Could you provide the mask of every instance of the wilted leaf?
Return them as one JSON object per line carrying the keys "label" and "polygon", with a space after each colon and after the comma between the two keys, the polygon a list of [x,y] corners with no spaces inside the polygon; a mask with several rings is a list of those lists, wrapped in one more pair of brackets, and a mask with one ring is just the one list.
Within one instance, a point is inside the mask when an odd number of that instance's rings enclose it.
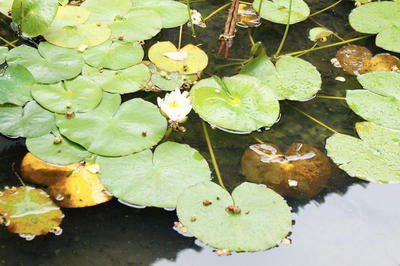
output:
{"label": "wilted leaf", "polygon": [[363,46],[353,45],[346,45],[337,51],[336,58],[340,64],[341,67],[347,72],[353,75],[358,75],[363,74],[367,72],[366,67],[365,67],[372,57],[371,51],[367,48]]}

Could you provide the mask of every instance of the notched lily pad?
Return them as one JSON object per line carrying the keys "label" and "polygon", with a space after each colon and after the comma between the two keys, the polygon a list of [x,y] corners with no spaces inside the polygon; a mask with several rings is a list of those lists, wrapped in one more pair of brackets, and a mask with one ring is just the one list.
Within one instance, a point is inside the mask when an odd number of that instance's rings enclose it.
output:
{"label": "notched lily pad", "polygon": [[56,115],[57,125],[62,135],[86,148],[90,152],[105,156],[120,156],[144,150],[151,147],[156,144],[161,140],[165,133],[167,125],[166,119],[161,115],[158,108],[151,103],[137,98],[127,101],[120,105],[121,101],[120,95],[104,93],[102,101],[97,108],[85,113],[76,113],[70,118],[64,115]]}
{"label": "notched lily pad", "polygon": [[37,83],[53,83],[73,78],[80,74],[84,63],[80,54],[76,51],[70,49],[58,47],[46,42],[40,42],[38,49],[33,48],[25,45],[19,46],[9,51],[6,61],[8,65],[15,65],[19,64],[22,65],[28,69],[34,77]]}
{"label": "notched lily pad", "polygon": [[256,78],[246,75],[235,75],[237,76],[223,78],[222,80],[216,76],[202,80],[192,87],[190,94],[193,108],[203,119],[224,129],[247,133],[258,129],[262,127],[270,126],[274,124],[278,118],[279,114],[279,103],[274,94],[268,87],[264,85]]}
{"label": "notched lily pad", "polygon": [[21,106],[28,101],[32,100],[31,93],[31,88],[35,81],[33,77],[29,71],[24,67],[20,65],[13,65],[8,67],[2,75],[0,73],[0,104],[8,103]]}
{"label": "notched lily pad", "polygon": [[[261,5],[260,14],[262,18],[277,23],[283,24],[287,24],[288,20],[289,12],[289,6],[290,0],[271,0],[273,1],[265,0],[255,0],[253,3],[253,8],[258,11],[259,11]],[[307,4],[302,0],[292,0],[292,4],[290,20],[290,24],[298,23],[306,19],[310,14],[310,10]],[[259,2],[262,1],[262,3]]]}
{"label": "notched lily pad", "polygon": [[151,206],[163,208],[171,208],[176,207],[177,198],[186,188],[197,183],[210,180],[210,170],[206,161],[199,152],[187,145],[171,142],[164,142],[157,147],[153,154],[151,150],[147,150],[134,154],[123,157],[113,158],[99,157],[97,161],[100,165],[101,170],[99,177],[104,186],[116,197],[127,202],[138,205]]}
{"label": "notched lily pad", "polygon": [[[174,72],[178,72],[182,74],[191,74],[200,72],[206,68],[208,64],[208,57],[206,53],[198,47],[192,44],[188,44],[182,48],[178,52],[178,50],[174,44],[168,41],[160,42],[153,45],[149,50],[148,55],[151,62],[161,69],[167,71]],[[182,57],[182,60],[172,59],[174,53],[180,53],[180,52],[185,54],[186,56]]]}
{"label": "notched lily pad", "polygon": [[188,230],[192,234],[201,241],[215,248],[228,249],[232,251],[256,251],[268,249],[278,245],[283,238],[289,233],[292,224],[292,220],[290,208],[282,197],[272,190],[258,185],[245,182],[240,185],[232,192],[232,196],[223,188],[212,182],[204,182],[187,188],[178,200],[177,209],[177,214],[180,221]]}
{"label": "notched lily pad", "polygon": [[326,144],[326,148],[328,152],[328,156],[342,169],[350,175],[370,182],[389,183],[400,183],[400,131],[382,127],[370,122],[362,122],[356,124],[356,129],[360,139],[352,136],[337,133],[327,139]]}
{"label": "notched lily pad", "polygon": [[5,221],[4,223],[7,227],[8,231],[18,234],[37,235],[45,235],[52,229],[59,226],[62,220],[63,215],[59,207],[51,200],[46,192],[42,190],[27,186],[8,189],[0,192],[0,214]]}

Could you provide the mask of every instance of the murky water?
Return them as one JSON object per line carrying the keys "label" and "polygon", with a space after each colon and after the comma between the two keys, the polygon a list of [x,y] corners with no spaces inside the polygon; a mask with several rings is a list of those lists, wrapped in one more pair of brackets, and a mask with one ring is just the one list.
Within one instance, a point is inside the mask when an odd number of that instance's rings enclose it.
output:
{"label": "murky water", "polygon": [[[195,244],[194,239],[182,236],[172,229],[177,218],[174,212],[151,208],[140,209],[128,207],[115,200],[100,206],[82,209],[64,209],[65,218],[62,224],[63,232],[61,236],[50,235],[38,237],[29,242],[0,228],[0,265],[213,265],[400,265],[400,226],[399,185],[383,185],[366,183],[352,178],[333,165],[333,175],[326,190],[309,201],[288,201],[293,210],[294,224],[291,237],[293,243],[262,252],[233,254],[232,256],[217,257],[211,248]],[[362,120],[349,109],[344,101],[316,98],[306,102],[281,102],[282,118],[270,130],[257,133],[257,138],[276,144],[284,151],[292,142],[302,142],[315,146],[324,151],[325,139],[333,133],[294,110],[293,105],[312,115],[342,133],[355,135],[354,123]],[[215,130],[210,135],[225,184],[231,189],[244,180],[240,173],[240,162],[242,154],[248,146],[255,143],[252,137],[245,135],[235,135]],[[335,55],[337,48],[331,48],[308,54],[302,57],[315,65],[321,73],[323,80],[322,95],[344,96],[346,89],[360,88],[355,78],[331,66],[329,61]],[[198,39],[192,39],[189,28],[185,28],[182,42],[199,44],[209,54],[210,64],[206,72],[228,75],[238,72],[234,67],[218,69],[220,65],[232,62],[214,58],[219,44],[217,39],[223,28],[226,11],[208,21],[206,29],[196,28]],[[0,136],[0,185],[17,185],[17,179],[11,169],[14,162],[18,168],[25,151],[23,140],[12,140]],[[347,21],[347,15],[353,7],[353,1],[346,1],[329,11],[313,17],[345,39],[355,35]],[[198,116],[192,113],[189,120],[186,133],[173,133],[169,139],[179,142],[186,143],[199,150],[206,158],[210,159]],[[282,53],[310,48],[312,44],[307,38],[308,30],[317,25],[312,21],[308,20],[292,26]],[[255,40],[265,43],[269,54],[273,54],[279,43],[285,26],[263,21],[262,26],[252,31]],[[231,55],[232,58],[248,58],[250,45],[246,29],[238,29]],[[222,4],[220,0],[197,2],[192,5],[205,16]],[[179,28],[160,33],[152,42],[159,40],[170,40],[177,43]],[[15,38],[9,29],[7,21],[2,18],[0,25],[0,34],[11,40]],[[314,12],[334,2],[334,1],[307,1]],[[367,46],[375,53],[380,51],[374,46],[374,39],[370,38],[359,43]],[[345,76],[346,82],[335,81],[336,76]],[[149,96],[143,92],[132,96]],[[333,37],[331,42],[339,41]]]}

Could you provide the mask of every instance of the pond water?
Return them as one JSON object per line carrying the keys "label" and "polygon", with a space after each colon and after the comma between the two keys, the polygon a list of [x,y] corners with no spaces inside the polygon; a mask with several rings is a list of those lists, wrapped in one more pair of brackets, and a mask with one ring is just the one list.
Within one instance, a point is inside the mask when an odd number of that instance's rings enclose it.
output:
{"label": "pond water", "polygon": [[[172,229],[177,218],[175,212],[155,208],[135,209],[121,204],[116,200],[94,207],[82,209],[63,209],[65,216],[62,224],[63,232],[61,236],[50,235],[38,237],[29,242],[3,229],[0,230],[0,265],[198,265],[400,265],[400,226],[399,185],[383,185],[364,182],[349,176],[332,164],[332,177],[326,189],[314,198],[302,201],[294,200],[287,201],[293,209],[294,224],[290,237],[293,242],[266,251],[253,253],[249,252],[217,257],[212,249],[179,234]],[[342,133],[355,135],[354,123],[362,120],[349,109],[344,101],[315,98],[306,102],[281,102],[281,120],[269,130],[256,133],[257,137],[266,142],[274,143],[284,150],[293,142],[300,142],[312,145],[324,151],[325,139],[333,133],[319,125],[292,108],[294,106],[315,117]],[[245,149],[256,141],[250,136],[230,134],[214,129],[210,134],[225,185],[231,190],[245,179],[240,173],[240,160]],[[340,46],[309,53],[302,57],[316,66],[322,75],[323,83],[321,95],[344,96],[346,89],[360,88],[356,78],[331,65],[330,61]],[[231,61],[214,58],[219,45],[217,39],[223,28],[226,16],[226,10],[208,21],[206,29],[196,28],[197,38],[192,39],[189,27],[184,28],[183,43],[200,44],[209,56],[210,64],[205,72],[226,75],[237,73],[235,66],[223,68],[218,67]],[[19,184],[12,170],[13,163],[17,169],[26,151],[23,140],[7,138],[0,136],[0,186]],[[355,36],[346,19],[355,3],[351,1],[344,1],[334,8],[313,18],[346,39]],[[201,127],[201,120],[192,112],[186,125],[187,133],[172,133],[169,138],[174,141],[185,143],[199,150],[204,157],[211,161]],[[289,34],[282,53],[310,48],[312,44],[307,37],[309,29],[316,26],[315,22],[308,20],[290,27]],[[254,39],[265,43],[268,54],[273,54],[280,42],[285,26],[263,21],[262,25],[252,31]],[[246,29],[238,28],[230,58],[248,58],[250,46]],[[224,3],[215,1],[193,1],[193,7],[206,16]],[[175,28],[163,32],[146,45],[146,49],[156,40],[170,40],[177,44],[179,29]],[[0,35],[10,40],[15,39],[6,17],[1,17]],[[312,12],[322,9],[334,1],[308,0]],[[371,48],[374,54],[382,51],[375,47],[373,37],[357,43]],[[125,97],[148,96],[144,91]],[[336,76],[345,76],[346,82],[335,81]],[[331,37],[330,42],[339,41]],[[156,94],[150,100],[154,102]]]}

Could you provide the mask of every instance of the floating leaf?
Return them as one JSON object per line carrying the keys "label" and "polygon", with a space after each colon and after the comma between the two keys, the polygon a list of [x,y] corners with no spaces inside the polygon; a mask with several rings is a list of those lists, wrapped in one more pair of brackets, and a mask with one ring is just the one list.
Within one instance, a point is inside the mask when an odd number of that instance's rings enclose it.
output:
{"label": "floating leaf", "polygon": [[142,46],[138,43],[127,43],[112,41],[108,41],[105,43],[89,49],[84,52],[83,57],[86,63],[94,67],[99,68],[105,68],[114,70],[118,70],[133,66],[141,62],[144,56],[144,52]]}
{"label": "floating leaf", "polygon": [[28,37],[35,37],[44,33],[52,22],[56,15],[58,7],[58,0],[14,0],[12,7],[12,16],[13,22],[20,26],[22,34]]}
{"label": "floating leaf", "polygon": [[260,20],[260,16],[258,15],[256,10],[250,5],[244,4],[239,4],[236,23],[238,26],[246,28],[251,27],[256,27],[260,25],[261,24]]}
{"label": "floating leaf", "polygon": [[[260,14],[262,18],[276,23],[287,24],[288,20],[289,12],[289,4],[291,0],[274,0],[270,1],[264,0],[255,0],[253,3],[253,7],[256,11],[260,10]],[[292,0],[292,4],[290,20],[290,24],[297,23],[306,19],[310,14],[310,10],[308,6],[304,1],[300,0]],[[259,9],[261,5],[261,10]],[[259,2],[262,1],[262,3]]]}
{"label": "floating leaf", "polygon": [[400,131],[382,127],[370,122],[356,123],[356,130],[361,139],[356,138],[351,136],[337,133],[327,139],[326,144],[326,148],[328,152],[328,156],[342,169],[350,175],[370,182],[391,183],[400,183]]}
{"label": "floating leaf", "polygon": [[125,102],[120,106],[121,98],[118,94],[113,94],[104,93],[102,101],[97,108],[86,113],[76,113],[73,118],[68,118],[64,115],[56,115],[57,125],[62,135],[86,148],[90,152],[105,156],[120,156],[144,150],[156,144],[161,140],[165,133],[167,124],[165,119],[160,113],[158,108],[154,105],[141,99],[136,98]]}
{"label": "floating leaf", "polygon": [[277,61],[275,67],[273,64],[268,58],[265,53],[265,50],[261,50],[255,58],[243,67],[240,73],[256,77],[264,84],[273,90],[279,100],[287,99],[292,100],[305,100],[311,98],[320,90],[322,81],[319,72],[313,65],[306,61],[299,58],[289,57],[282,57]]}
{"label": "floating leaf", "polygon": [[372,2],[353,9],[349,16],[350,25],[356,30],[363,33],[378,34],[376,41],[376,45],[384,49],[396,52],[400,52],[400,15],[400,2],[384,1],[377,2]]}
{"label": "floating leaf", "polygon": [[6,16],[10,17],[11,7],[12,9],[13,0],[0,0],[0,12],[4,14]]}
{"label": "floating leaf", "polygon": [[63,215],[59,207],[54,204],[45,191],[24,185],[23,187],[13,188],[2,191],[0,195],[0,213],[4,218],[8,231],[19,234],[42,235],[47,234],[52,229],[59,226],[62,220]]}
{"label": "floating leaf", "polygon": [[188,20],[188,13],[186,5],[177,1],[165,0],[132,0],[133,4],[132,10],[143,10],[145,11],[152,10],[158,13],[161,18],[163,28],[171,28],[179,26],[187,22]]}
{"label": "floating leaf", "polygon": [[66,138],[61,135],[57,130],[53,130],[52,132],[39,137],[33,138],[26,138],[26,144],[27,148],[31,153],[47,163],[56,164],[69,164],[79,162],[85,159],[90,157],[91,154],[82,147],[75,143],[70,141]]}
{"label": "floating leaf", "polygon": [[259,184],[261,183],[272,189],[283,196],[287,196],[298,199],[310,198],[321,192],[327,184],[331,176],[331,168],[329,160],[321,151],[316,148],[306,144],[298,143],[292,143],[288,148],[284,155],[275,144],[264,143],[252,145],[247,149],[243,155],[241,164],[243,173],[248,181]]}
{"label": "floating leaf", "polygon": [[124,41],[131,42],[150,39],[159,33],[162,27],[161,19],[157,12],[150,10],[135,10],[131,11],[123,17],[117,17],[114,22],[109,25],[115,38],[122,38]]}
{"label": "floating leaf", "polygon": [[73,78],[80,74],[83,66],[83,60],[78,51],[55,46],[46,42],[40,42],[38,49],[23,45],[10,50],[7,56],[7,61],[8,65],[15,65],[19,64],[24,66],[32,73],[37,83],[54,83],[59,81]]}
{"label": "floating leaf", "polygon": [[96,107],[100,103],[102,96],[102,89],[89,79],[79,75],[76,79],[70,80],[48,85],[42,84],[36,84],[32,87],[31,92],[33,97],[40,105],[49,110],[56,113],[79,112],[86,112]]}
{"label": "floating leaf", "polygon": [[81,166],[74,170],[70,176],[66,177],[60,178],[55,182],[48,186],[47,191],[60,207],[67,208],[80,208],[93,206],[104,203],[112,199],[113,198],[109,194],[105,193],[105,189],[100,182],[96,173],[92,173],[85,166]]}
{"label": "floating leaf", "polygon": [[20,168],[23,179],[27,182],[35,184],[47,186],[57,181],[58,179],[70,176],[74,170],[80,166],[80,163],[77,163],[65,165],[59,165],[45,162],[41,160],[30,152],[29,152],[23,157]]}
{"label": "floating leaf", "polygon": [[[196,73],[200,72],[207,67],[208,61],[208,57],[206,53],[198,47],[192,44],[188,44],[184,47],[178,50],[174,44],[168,41],[163,42],[159,42],[155,44],[149,49],[148,56],[151,62],[161,69],[172,72],[178,72],[182,74],[189,74]],[[172,52],[186,52],[188,57],[184,60],[174,60],[169,58],[165,54]]]}
{"label": "floating leaf", "polygon": [[85,8],[91,12],[88,22],[102,22],[107,24],[113,22],[116,16],[120,16],[126,14],[132,5],[131,0],[120,0],[116,1],[102,0],[87,0],[82,3],[81,7]]}
{"label": "floating leaf", "polygon": [[389,128],[400,129],[400,73],[390,72],[371,72],[358,77],[358,80],[365,89],[366,90],[348,90],[347,92],[346,99],[347,103],[352,110],[360,116],[367,120]]}
{"label": "floating leaf", "polygon": [[0,49],[0,64],[1,64],[5,61],[8,51],[8,47],[1,46]]}
{"label": "floating leaf", "polygon": [[[190,233],[203,242],[215,248],[228,249],[232,251],[253,251],[264,250],[278,245],[283,238],[289,233],[292,224],[292,220],[290,208],[282,197],[271,189],[265,188],[258,185],[245,182],[240,185],[232,192],[232,196],[224,189],[216,184],[211,182],[204,182],[190,187],[179,197],[177,207],[177,214],[180,220]],[[229,211],[229,207],[233,208],[235,204],[237,214],[233,211]],[[208,205],[204,204],[207,199],[212,203]]]}
{"label": "floating leaf", "polygon": [[0,75],[0,104],[9,103],[17,105],[22,105],[28,101],[32,99],[30,90],[34,82],[34,79],[30,72],[24,67],[20,65],[13,66],[13,65],[7,68],[3,75]]}
{"label": "floating leaf", "polygon": [[101,70],[85,65],[83,71],[83,75],[89,78],[105,91],[113,93],[118,93],[122,94],[135,92],[141,89],[146,85],[150,78],[150,72],[148,68],[143,64],[139,64],[119,71],[105,70],[107,69]]}
{"label": "floating leaf", "polygon": [[326,37],[327,37],[333,34],[333,32],[328,29],[321,27],[314,27],[316,28],[312,28],[309,32],[309,39],[314,42]]}
{"label": "floating leaf", "polygon": [[340,64],[341,67],[347,72],[353,75],[358,75],[363,74],[367,72],[365,65],[371,60],[372,56],[371,51],[367,48],[363,46],[353,45],[346,45],[337,51],[336,58]]}
{"label": "floating leaf", "polygon": [[99,157],[98,160],[101,170],[99,177],[104,186],[116,197],[120,199],[133,204],[166,208],[176,207],[177,198],[186,188],[197,183],[210,180],[210,171],[206,161],[199,152],[187,145],[171,142],[166,142],[161,144],[155,149],[154,154],[149,150],[123,157],[113,158]]}
{"label": "floating leaf", "polygon": [[201,80],[190,91],[193,109],[204,119],[213,124],[225,129],[243,132],[250,132],[266,126],[270,126],[274,124],[278,118],[279,114],[279,103],[271,90],[257,79],[253,77],[245,75],[235,75],[237,76],[223,78],[222,80],[217,77],[213,77]]}
{"label": "floating leaf", "polygon": [[5,135],[13,137],[36,137],[41,136],[49,132],[55,127],[54,114],[47,111],[41,107],[34,101],[30,101],[23,107],[11,105],[0,105],[0,132]]}
{"label": "floating leaf", "polygon": [[82,24],[86,22],[90,14],[90,11],[82,7],[78,6],[72,6],[68,5],[70,6],[60,6],[57,11],[57,13],[50,27],[59,28],[66,26]]}

